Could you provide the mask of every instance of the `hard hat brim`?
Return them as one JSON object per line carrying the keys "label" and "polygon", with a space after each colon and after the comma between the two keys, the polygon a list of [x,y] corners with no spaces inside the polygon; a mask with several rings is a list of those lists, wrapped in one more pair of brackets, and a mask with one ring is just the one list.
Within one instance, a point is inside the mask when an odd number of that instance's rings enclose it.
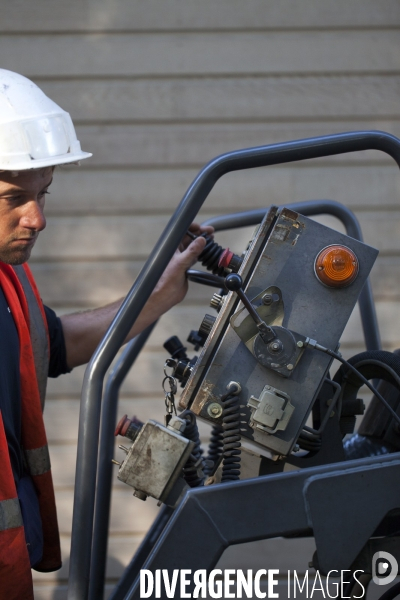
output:
{"label": "hard hat brim", "polygon": [[31,160],[31,165],[27,164],[26,160],[20,162],[14,162],[10,163],[0,162],[0,171],[23,171],[69,164],[76,164],[80,161],[94,156],[90,153],[81,151],[73,154],[73,156],[69,153],[64,155],[48,157],[41,159],[35,159]]}

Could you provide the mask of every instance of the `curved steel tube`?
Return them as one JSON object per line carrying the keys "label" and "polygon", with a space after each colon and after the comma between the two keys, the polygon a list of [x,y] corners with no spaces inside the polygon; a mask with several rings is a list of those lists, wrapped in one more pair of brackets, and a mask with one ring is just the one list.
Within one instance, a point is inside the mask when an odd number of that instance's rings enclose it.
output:
{"label": "curved steel tube", "polygon": [[388,133],[376,131],[360,131],[319,137],[230,152],[214,159],[204,167],[187,191],[149,257],[86,369],[82,388],[79,427],[70,564],[70,574],[68,594],[68,600],[84,600],[88,598],[96,483],[98,441],[103,383],[106,372],[161,276],[185,232],[195,217],[217,180],[226,173],[233,171],[371,149],[380,150],[390,155],[400,167],[400,140]]}
{"label": "curved steel tube", "polygon": [[[349,209],[338,202],[331,200],[317,200],[301,202],[289,203],[286,206],[306,216],[311,216],[319,214],[330,214],[338,218],[343,224],[346,230],[347,235],[362,242],[363,240],[361,228],[355,215]],[[375,307],[369,277],[363,288],[358,300],[365,342],[367,350],[376,350],[381,348],[381,341]],[[221,230],[254,225],[259,224],[269,209],[266,209],[260,209],[216,217],[209,219],[202,224],[205,225],[211,225],[217,230]]]}
{"label": "curved steel tube", "polygon": [[[103,596],[106,566],[106,559],[112,476],[113,438],[118,400],[119,389],[154,327],[155,323],[129,343],[111,372],[108,378],[104,395],[101,417],[101,428],[99,446],[99,462],[97,472],[97,483],[90,579],[89,600],[95,600]],[[313,200],[287,204],[287,206],[305,215],[330,214],[338,218],[344,225],[349,236],[362,241],[362,232],[357,219],[351,211],[340,203],[330,200]],[[360,296],[359,303],[367,350],[380,349],[380,337],[371,290],[369,283],[363,288],[364,305]],[[268,208],[225,215],[209,219],[202,225],[212,225],[216,231],[259,224],[269,209]],[[144,540],[140,550],[136,553],[112,595],[116,599],[123,596],[127,581],[133,580],[152,547],[156,537],[153,530],[159,531],[158,517]],[[222,279],[208,273],[203,273],[212,280]],[[215,281],[211,285],[223,288],[223,282]],[[164,525],[165,515],[159,518]],[[195,277],[188,278],[196,282]]]}
{"label": "curved steel tube", "polygon": [[106,568],[106,560],[111,497],[111,493],[113,466],[112,461],[114,449],[114,433],[116,422],[119,392],[121,386],[126,376],[149,337],[157,322],[156,321],[128,343],[112,370],[108,378],[104,395],[101,416],[101,429],[98,459],[96,499],[93,530],[93,537],[89,595],[90,600],[96,600],[103,597]]}

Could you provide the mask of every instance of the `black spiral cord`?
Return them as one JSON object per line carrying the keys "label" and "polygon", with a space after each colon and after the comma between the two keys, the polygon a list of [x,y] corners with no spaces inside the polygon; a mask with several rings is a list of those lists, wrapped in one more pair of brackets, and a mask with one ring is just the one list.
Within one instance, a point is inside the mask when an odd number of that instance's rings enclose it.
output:
{"label": "black spiral cord", "polygon": [[222,448],[223,462],[222,475],[221,482],[232,481],[239,480],[240,476],[241,450],[240,419],[240,401],[237,395],[239,388],[236,384],[232,384],[227,394],[221,397],[221,403],[223,407],[222,418],[223,426],[222,424],[223,431],[222,435],[223,441],[223,450]]}
{"label": "black spiral cord", "polygon": [[208,449],[208,454],[206,460],[205,474],[209,476],[215,471],[215,467],[220,459],[223,449],[223,427],[215,423],[212,427],[210,439]]}
{"label": "black spiral cord", "polygon": [[202,464],[202,450],[200,444],[200,438],[195,415],[191,410],[187,410],[178,415],[187,422],[183,434],[186,438],[195,443],[195,445],[190,456],[183,469],[183,476],[188,485],[193,488],[203,485],[204,477],[200,477],[198,471]]}

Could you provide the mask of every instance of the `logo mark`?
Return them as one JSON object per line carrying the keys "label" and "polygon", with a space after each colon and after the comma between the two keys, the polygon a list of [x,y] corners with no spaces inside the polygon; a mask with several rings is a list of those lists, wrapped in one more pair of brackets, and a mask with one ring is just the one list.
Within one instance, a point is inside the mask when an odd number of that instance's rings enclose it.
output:
{"label": "logo mark", "polygon": [[383,551],[379,551],[374,554],[372,560],[372,577],[375,584],[380,585],[387,585],[393,582],[398,573],[398,563],[394,556],[387,552]]}

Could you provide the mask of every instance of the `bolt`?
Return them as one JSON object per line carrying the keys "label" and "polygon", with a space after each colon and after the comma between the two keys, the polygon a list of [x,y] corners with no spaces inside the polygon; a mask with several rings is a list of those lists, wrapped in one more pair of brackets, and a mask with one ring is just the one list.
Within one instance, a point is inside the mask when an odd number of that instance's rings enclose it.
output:
{"label": "bolt", "polygon": [[117,461],[113,459],[112,458],[112,463],[116,465],[121,466],[121,465],[122,464]]}
{"label": "bolt", "polygon": [[297,343],[297,347],[302,348],[304,345],[302,341],[298,341]]}
{"label": "bolt", "polygon": [[272,304],[273,300],[273,298],[271,294],[264,294],[266,295],[262,296],[262,301],[264,305],[268,305]]}
{"label": "bolt", "polygon": [[300,451],[300,446],[298,444],[294,444],[296,445],[293,448],[293,452],[296,453]]}
{"label": "bolt", "polygon": [[293,364],[289,364],[291,363],[287,364],[287,370],[289,370],[289,371],[293,370],[294,367]]}
{"label": "bolt", "polygon": [[220,404],[213,402],[208,406],[207,411],[208,415],[213,418],[217,418],[221,416],[223,410]]}
{"label": "bolt", "polygon": [[181,433],[185,430],[186,425],[186,421],[177,416],[173,416],[170,420],[167,427],[170,429],[175,431]]}
{"label": "bolt", "polygon": [[268,349],[270,353],[277,353],[283,350],[283,346],[282,342],[278,339],[276,339],[268,344]]}
{"label": "bolt", "polygon": [[118,448],[122,450],[127,454],[129,453],[129,449],[122,445],[119,445]]}

